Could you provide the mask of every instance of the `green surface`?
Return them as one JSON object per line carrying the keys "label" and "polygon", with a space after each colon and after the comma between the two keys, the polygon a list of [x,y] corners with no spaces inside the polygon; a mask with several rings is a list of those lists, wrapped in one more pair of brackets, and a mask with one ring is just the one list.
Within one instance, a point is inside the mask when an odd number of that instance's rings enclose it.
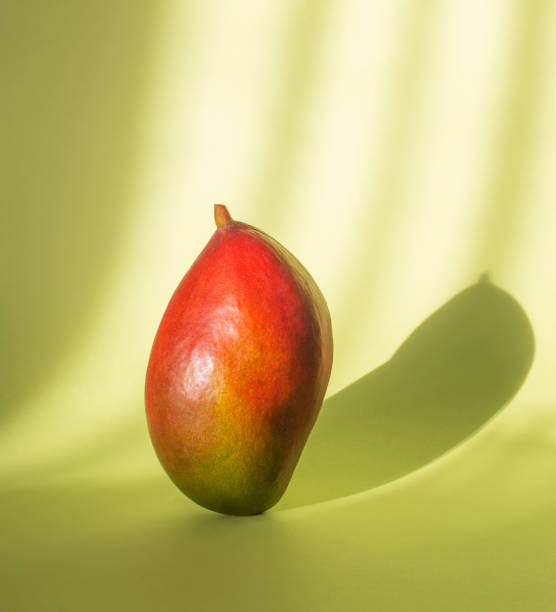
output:
{"label": "green surface", "polygon": [[[556,5],[549,2],[288,2],[210,2],[192,2],[3,3],[0,43],[3,73],[2,248],[0,467],[0,609],[8,611],[167,610],[323,610],[541,612],[554,610],[556,594],[556,318],[556,177]],[[286,494],[275,509],[262,516],[238,518],[209,513],[182,496],[159,467],[147,433],[142,396],[146,364],[154,334],[172,291],[213,232],[212,205],[224,201],[234,216],[273,235],[308,267],[328,300],[334,326],[335,360],[327,399]]]}

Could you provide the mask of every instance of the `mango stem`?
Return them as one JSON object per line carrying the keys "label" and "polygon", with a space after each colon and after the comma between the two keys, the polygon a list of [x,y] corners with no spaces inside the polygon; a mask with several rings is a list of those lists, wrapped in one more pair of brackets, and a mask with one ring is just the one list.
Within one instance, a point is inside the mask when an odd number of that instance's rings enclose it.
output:
{"label": "mango stem", "polygon": [[222,227],[226,225],[232,221],[232,218],[225,205],[221,204],[214,204],[214,212],[215,222],[217,227]]}

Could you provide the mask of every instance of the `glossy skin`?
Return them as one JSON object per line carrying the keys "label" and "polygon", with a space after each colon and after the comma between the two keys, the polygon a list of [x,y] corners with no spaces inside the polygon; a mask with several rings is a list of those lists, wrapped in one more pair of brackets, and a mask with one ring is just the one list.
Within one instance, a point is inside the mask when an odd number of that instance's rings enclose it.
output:
{"label": "glossy skin", "polygon": [[174,483],[190,498],[206,508],[229,514],[257,514],[273,506],[284,493],[324,398],[332,363],[332,336],[330,318],[326,303],[314,280],[292,254],[270,237],[249,225],[232,220],[224,206],[216,205],[215,216],[218,228],[176,290],[163,317],[153,345],[146,378],[146,412],[151,438],[160,462]]}

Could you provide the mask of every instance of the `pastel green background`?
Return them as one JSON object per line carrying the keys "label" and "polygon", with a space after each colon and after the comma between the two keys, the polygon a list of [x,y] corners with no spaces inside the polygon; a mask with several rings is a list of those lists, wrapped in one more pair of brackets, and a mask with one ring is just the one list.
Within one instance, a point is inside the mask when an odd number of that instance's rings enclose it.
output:
{"label": "pastel green background", "polygon": [[[556,3],[547,0],[305,1],[194,1],[48,2],[4,0],[0,25],[2,80],[2,247],[0,469],[0,608],[7,610],[206,610],[549,611],[556,607],[556,274]],[[225,202],[234,217],[264,229],[292,251],[312,273],[329,302],[335,335],[335,360],[327,400],[288,491],[275,509],[259,517],[231,518],[204,511],[181,495],[161,470],[148,439],[142,393],[151,341],[172,291],[214,230],[212,203]]]}

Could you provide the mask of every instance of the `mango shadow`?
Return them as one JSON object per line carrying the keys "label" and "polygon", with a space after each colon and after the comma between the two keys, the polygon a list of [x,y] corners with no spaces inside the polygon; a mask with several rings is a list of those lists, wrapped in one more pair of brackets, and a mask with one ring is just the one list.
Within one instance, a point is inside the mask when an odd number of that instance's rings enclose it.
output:
{"label": "mango shadow", "polygon": [[289,488],[278,508],[296,507],[348,495],[384,484],[415,470],[441,455],[475,432],[503,407],[516,393],[525,379],[534,357],[534,337],[531,325],[523,309],[513,297],[483,277],[479,282],[456,295],[424,321],[404,342],[390,360],[326,401],[298,465]]}

